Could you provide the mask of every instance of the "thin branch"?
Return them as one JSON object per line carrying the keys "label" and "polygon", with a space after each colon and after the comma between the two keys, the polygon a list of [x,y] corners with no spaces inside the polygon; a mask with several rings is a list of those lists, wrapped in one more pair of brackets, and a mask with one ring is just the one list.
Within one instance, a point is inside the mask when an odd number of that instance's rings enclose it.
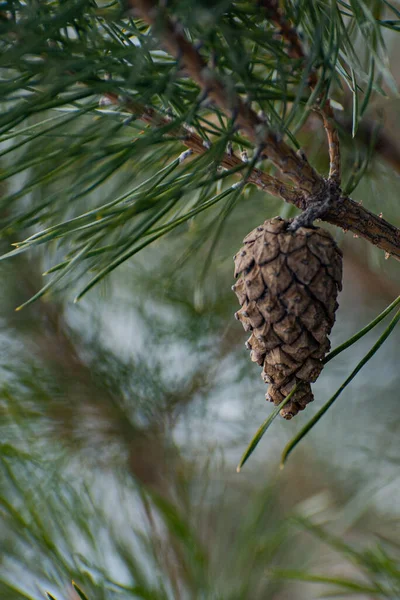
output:
{"label": "thin branch", "polygon": [[[301,202],[304,194],[287,185],[281,180],[266,173],[260,169],[254,168],[247,179],[248,183],[252,183],[264,191],[272,195],[280,198],[288,202],[296,205]],[[152,108],[143,106],[135,102],[128,100],[124,100],[124,109],[133,114],[137,115],[140,120],[153,126],[160,126],[165,125],[170,122],[170,118],[160,115],[157,111]],[[195,154],[204,154],[209,149],[204,144],[204,140],[190,128],[182,126],[170,132],[169,135],[179,137],[184,145],[190,149]],[[223,168],[230,170],[242,166],[244,169],[247,164],[234,154],[226,152],[222,157],[219,164]],[[119,105],[121,102],[120,97],[116,94],[108,93],[104,95],[114,104]],[[241,176],[241,171],[238,171],[237,175]]]}
{"label": "thin branch", "polygon": [[[400,230],[383,219],[375,215],[349,198],[342,195],[336,184],[336,193],[331,193],[329,183],[310,166],[306,159],[294,152],[288,145],[269,130],[252,109],[248,106],[209,69],[198,52],[167,17],[163,8],[158,8],[152,0],[130,0],[129,5],[135,9],[136,16],[151,25],[156,25],[161,33],[162,41],[167,50],[178,58],[188,73],[218,106],[228,113],[234,112],[237,116],[237,122],[239,126],[256,146],[264,145],[266,155],[281,171],[293,180],[304,193],[288,201],[293,203],[302,210],[325,201],[330,192],[330,205],[326,213],[318,217],[347,230],[351,230],[400,261]],[[253,178],[252,182],[262,188]]]}
{"label": "thin branch", "polygon": [[392,256],[400,261],[400,230],[396,227],[381,217],[376,215],[358,203],[346,196],[339,197],[337,204],[332,203],[332,206],[323,217],[324,220],[340,227],[345,230],[349,230],[362,237],[372,244],[385,251],[387,257]]}
{"label": "thin branch", "polygon": [[328,99],[323,109],[319,108],[315,109],[317,113],[321,116],[325,130],[327,136],[330,160],[329,179],[334,182],[339,186],[341,182],[341,159],[339,135],[336,126],[332,108]]}
{"label": "thin branch", "polygon": [[[278,28],[280,34],[287,43],[288,47],[288,55],[292,58],[296,58],[305,59],[306,57],[301,40],[296,30],[285,17],[282,10],[280,9],[278,0],[259,0],[259,5],[264,8],[270,21]],[[317,80],[314,70],[309,76],[314,81],[309,81],[310,87],[316,84]]]}
{"label": "thin branch", "polygon": [[[288,48],[288,55],[293,58],[302,59],[303,64],[307,61],[307,56],[300,38],[297,31],[286,18],[282,10],[280,9],[278,0],[260,0],[260,5],[265,9],[270,20],[278,29],[283,38],[287,42]],[[327,99],[323,107],[319,107],[315,109],[321,118],[327,135],[330,160],[330,164],[329,179],[334,182],[339,186],[341,182],[341,162],[339,138],[335,123],[334,114],[329,99]],[[318,81],[318,76],[314,68],[309,73],[308,80],[308,84],[311,90],[314,90]]]}

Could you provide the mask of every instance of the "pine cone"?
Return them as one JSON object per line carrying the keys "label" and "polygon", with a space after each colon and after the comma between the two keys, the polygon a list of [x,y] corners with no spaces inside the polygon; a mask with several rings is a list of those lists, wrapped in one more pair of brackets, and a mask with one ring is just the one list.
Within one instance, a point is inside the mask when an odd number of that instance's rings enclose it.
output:
{"label": "pine cone", "polygon": [[295,386],[299,384],[298,390],[279,413],[288,420],[305,408],[313,399],[310,383],[316,381],[323,367],[322,359],[331,347],[328,337],[335,320],[335,312],[338,306],[336,299],[341,286],[342,274],[342,253],[329,233],[325,229],[301,227],[294,232],[287,229],[289,222],[276,216],[252,231],[244,240],[244,245],[235,257],[235,277],[240,276],[233,288],[242,307],[234,316],[243,323],[244,330],[253,332],[246,344],[251,353],[251,359],[263,367],[262,376],[265,382],[270,384],[266,398],[278,406]]}

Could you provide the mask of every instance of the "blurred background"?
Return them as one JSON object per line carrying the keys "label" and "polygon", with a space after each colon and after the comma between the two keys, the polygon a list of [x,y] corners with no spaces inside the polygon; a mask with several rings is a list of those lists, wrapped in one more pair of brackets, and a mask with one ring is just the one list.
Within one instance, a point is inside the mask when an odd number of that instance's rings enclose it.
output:
{"label": "blurred background", "polygon": [[[212,241],[207,235],[218,212],[206,211],[168,234],[114,271],[75,305],[69,282],[21,311],[14,310],[43,286],[42,272],[58,260],[57,247],[50,245],[0,262],[1,285],[0,468],[0,598],[6,600],[53,598],[59,600],[140,598],[151,599],[296,600],[320,598],[400,598],[400,492],[399,447],[400,431],[399,330],[395,330],[383,346],[291,456],[283,470],[279,470],[280,454],[285,445],[333,394],[387,326],[387,320],[328,364],[314,386],[315,402],[289,423],[277,418],[239,475],[235,468],[260,423],[270,414],[259,367],[251,362],[244,344],[247,336],[232,314],[239,308],[233,291],[233,254],[240,248],[243,237],[266,219],[279,214],[286,218],[295,214],[290,207],[248,186],[224,227],[206,272]],[[331,340],[333,349],[378,315],[400,292],[397,263],[352,234],[330,228],[344,253],[344,283]],[[342,119],[345,170],[351,171],[356,150],[362,158],[369,150],[370,133],[378,119],[381,124],[373,158],[352,197],[399,226],[400,183],[399,100],[379,99],[361,125],[356,141],[348,141],[346,118]],[[327,167],[326,142],[318,119],[310,118],[299,137],[312,163],[324,173]],[[96,202],[101,204],[130,180],[132,164],[128,161],[114,178],[96,190]],[[50,187],[46,183],[28,196],[25,209],[44,202]],[[13,230],[2,228],[1,249],[5,254],[16,237]],[[2,194],[9,194],[13,179],[3,185]],[[120,133],[122,140],[132,135],[128,128]]]}

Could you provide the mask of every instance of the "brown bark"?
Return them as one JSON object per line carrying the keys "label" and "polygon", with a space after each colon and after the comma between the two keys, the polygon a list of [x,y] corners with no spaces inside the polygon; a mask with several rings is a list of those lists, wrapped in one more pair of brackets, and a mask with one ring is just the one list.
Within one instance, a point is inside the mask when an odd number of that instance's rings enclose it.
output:
{"label": "brown bark", "polygon": [[[305,66],[307,56],[300,38],[297,31],[286,18],[282,10],[280,9],[278,0],[259,0],[260,6],[264,8],[267,16],[276,27],[287,44],[288,48],[288,55],[293,58],[301,59],[302,66]],[[341,159],[339,138],[335,123],[333,111],[328,98],[322,107],[315,108],[322,119],[325,130],[327,135],[330,160],[330,166],[329,179],[340,185],[341,179]],[[311,90],[314,90],[318,82],[318,75],[313,68],[308,75],[308,84]]]}

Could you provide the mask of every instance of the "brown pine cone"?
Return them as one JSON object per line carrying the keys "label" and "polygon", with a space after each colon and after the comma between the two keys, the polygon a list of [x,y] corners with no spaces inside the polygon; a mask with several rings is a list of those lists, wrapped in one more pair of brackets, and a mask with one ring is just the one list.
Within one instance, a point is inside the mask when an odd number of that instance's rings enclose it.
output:
{"label": "brown pine cone", "polygon": [[287,230],[289,222],[279,217],[274,217],[252,231],[244,240],[244,245],[234,258],[235,264],[235,277],[240,277],[233,288],[242,307],[234,316],[243,323],[244,330],[252,332],[246,344],[251,353],[251,359],[263,367],[262,376],[265,382],[270,384],[266,398],[278,406],[298,383],[298,389],[279,414],[289,420],[314,399],[309,382],[315,382],[323,367],[322,359],[331,347],[328,337],[335,320],[335,312],[338,306],[336,299],[342,280],[342,253],[329,233],[325,229],[300,227],[295,231]]}

